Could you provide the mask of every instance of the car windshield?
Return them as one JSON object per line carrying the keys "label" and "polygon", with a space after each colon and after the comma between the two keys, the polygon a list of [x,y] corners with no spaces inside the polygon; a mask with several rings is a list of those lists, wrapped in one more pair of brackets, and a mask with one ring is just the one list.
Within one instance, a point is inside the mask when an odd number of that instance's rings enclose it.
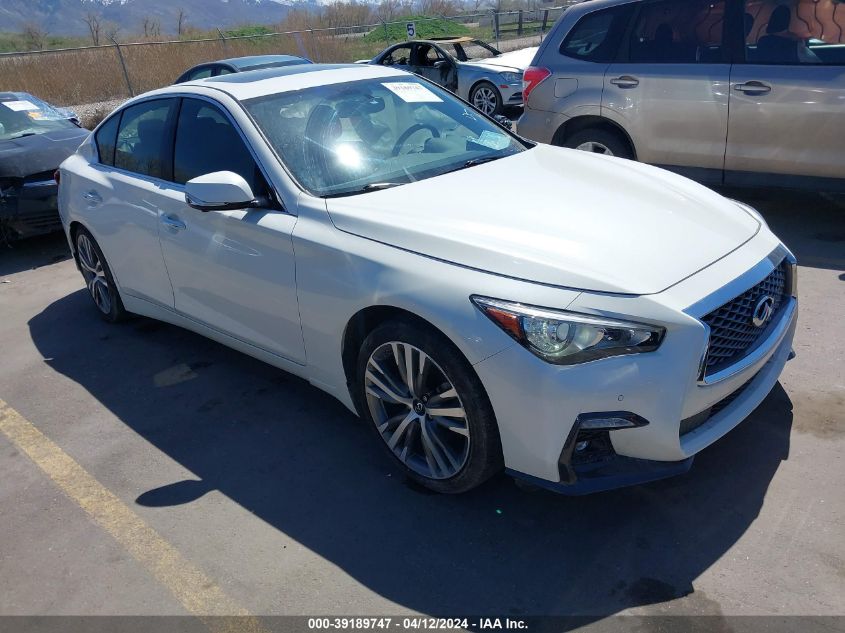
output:
{"label": "car windshield", "polygon": [[456,57],[462,61],[488,59],[501,55],[501,52],[489,45],[479,40],[474,40],[455,44]]}
{"label": "car windshield", "polygon": [[413,78],[392,76],[323,86],[260,97],[245,102],[246,107],[288,170],[307,191],[322,197],[349,195],[425,179],[517,153],[527,147],[486,117],[440,88]]}
{"label": "car windshield", "polygon": [[67,120],[65,115],[46,103],[30,95],[22,93],[0,96],[0,141],[4,141],[61,129],[76,128],[74,124]]}

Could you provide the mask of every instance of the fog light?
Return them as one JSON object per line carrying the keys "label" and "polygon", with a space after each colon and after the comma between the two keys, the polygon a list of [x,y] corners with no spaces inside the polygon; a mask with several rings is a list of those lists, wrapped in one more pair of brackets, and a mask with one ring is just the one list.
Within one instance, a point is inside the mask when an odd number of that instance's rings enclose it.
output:
{"label": "fog light", "polygon": [[580,430],[610,430],[640,427],[649,424],[646,420],[634,414],[628,413],[606,413],[602,414],[589,414],[578,416]]}

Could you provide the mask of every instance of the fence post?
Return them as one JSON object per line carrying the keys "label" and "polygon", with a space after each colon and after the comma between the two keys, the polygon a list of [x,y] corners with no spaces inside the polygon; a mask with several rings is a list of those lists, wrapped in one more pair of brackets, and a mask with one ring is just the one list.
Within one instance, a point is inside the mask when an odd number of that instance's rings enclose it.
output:
{"label": "fence post", "polygon": [[498,12],[494,12],[493,16],[494,32],[495,39],[497,48],[499,47],[499,16]]}
{"label": "fence post", "polygon": [[388,45],[390,41],[389,35],[389,32],[386,21],[384,19],[380,18],[379,18],[382,23],[383,29],[384,29],[385,41]]}
{"label": "fence post", "polygon": [[547,26],[548,19],[549,13],[549,9],[545,9],[543,13],[542,25],[541,30],[541,34],[544,34],[546,30]]}
{"label": "fence post", "polygon": [[519,9],[518,14],[518,31],[517,35],[522,37],[523,33],[523,9]]}
{"label": "fence post", "polygon": [[221,40],[222,40],[223,48],[225,52],[228,52],[228,43],[226,38],[222,31],[218,28],[217,27],[217,31]]}
{"label": "fence post", "polygon": [[[309,28],[310,38],[311,42],[311,46],[315,59],[317,56],[317,48],[315,45],[314,36],[314,32],[313,28]],[[322,61],[319,59],[314,60],[318,62]]]}
{"label": "fence post", "polygon": [[130,97],[136,96],[132,87],[127,67],[120,47],[118,43],[114,37],[111,37],[110,40],[114,45],[116,49],[123,73],[126,84]]}

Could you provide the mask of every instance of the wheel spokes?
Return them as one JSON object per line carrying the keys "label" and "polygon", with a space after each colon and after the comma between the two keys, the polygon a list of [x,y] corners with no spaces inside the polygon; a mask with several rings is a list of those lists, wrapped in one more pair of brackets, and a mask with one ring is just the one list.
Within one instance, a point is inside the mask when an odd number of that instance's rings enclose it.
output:
{"label": "wheel spokes", "polygon": [[463,466],[468,456],[470,436],[466,413],[456,389],[433,359],[420,349],[404,342],[393,341],[382,345],[371,354],[365,370],[364,387],[368,405],[377,429],[390,450],[410,469],[426,477],[437,479],[445,479],[454,476]]}

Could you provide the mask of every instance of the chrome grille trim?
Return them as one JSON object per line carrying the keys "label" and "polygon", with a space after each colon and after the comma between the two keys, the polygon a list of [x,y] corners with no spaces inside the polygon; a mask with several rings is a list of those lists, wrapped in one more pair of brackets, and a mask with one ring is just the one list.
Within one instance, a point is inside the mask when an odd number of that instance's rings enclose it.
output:
{"label": "chrome grille trim", "polygon": [[[743,360],[755,347],[761,341],[766,340],[785,315],[784,307],[789,303],[791,264],[787,259],[783,259],[767,277],[757,284],[704,316],[701,320],[708,327],[709,333],[708,350],[701,379],[706,381],[715,374],[721,373]],[[758,328],[753,325],[752,318],[757,301],[766,294],[774,299],[774,313],[766,327]]]}

